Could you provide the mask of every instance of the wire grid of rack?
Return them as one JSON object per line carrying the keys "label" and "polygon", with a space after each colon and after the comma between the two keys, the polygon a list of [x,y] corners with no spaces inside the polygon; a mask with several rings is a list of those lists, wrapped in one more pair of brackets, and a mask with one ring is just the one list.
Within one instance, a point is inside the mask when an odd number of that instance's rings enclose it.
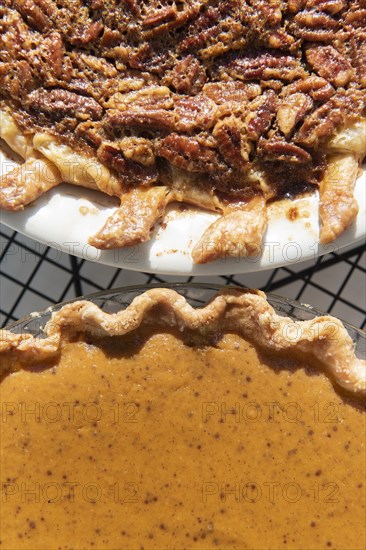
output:
{"label": "wire grid of rack", "polygon": [[1,241],[0,258],[1,273],[0,286],[0,324],[4,326],[34,311],[40,311],[53,304],[98,291],[130,285],[157,283],[162,285],[166,282],[202,282],[260,288],[266,292],[276,293],[312,305],[318,309],[333,314],[357,327],[365,329],[366,291],[365,279],[366,267],[366,248],[364,242],[306,262],[298,263],[289,263],[284,267],[255,273],[225,276],[195,277],[178,277],[149,274],[106,266],[72,256],[32,240],[0,224],[0,237]]}

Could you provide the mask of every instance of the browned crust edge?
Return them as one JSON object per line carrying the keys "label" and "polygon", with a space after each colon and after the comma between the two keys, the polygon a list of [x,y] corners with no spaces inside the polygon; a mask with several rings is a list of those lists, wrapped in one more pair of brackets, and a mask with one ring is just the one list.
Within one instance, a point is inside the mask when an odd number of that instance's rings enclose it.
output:
{"label": "browned crust edge", "polygon": [[66,305],[52,315],[51,319],[44,328],[46,339],[36,338],[29,334],[15,334],[6,330],[0,331],[0,355],[2,372],[11,372],[20,368],[25,364],[50,359],[60,351],[62,335],[65,331],[93,335],[95,338],[124,335],[138,328],[142,322],[157,322],[157,316],[152,311],[156,306],[160,306],[159,325],[200,331],[215,330],[222,332],[234,331],[253,341],[265,350],[278,352],[301,353],[321,363],[336,384],[355,394],[366,394],[366,361],[356,357],[352,339],[341,322],[332,316],[322,316],[306,321],[294,321],[287,317],[279,316],[268,302],[264,293],[256,290],[224,289],[214,296],[212,300],[202,308],[193,308],[185,298],[172,289],[157,288],[149,290],[136,297],[126,309],[113,314],[105,313],[96,305],[88,301],[77,301]]}

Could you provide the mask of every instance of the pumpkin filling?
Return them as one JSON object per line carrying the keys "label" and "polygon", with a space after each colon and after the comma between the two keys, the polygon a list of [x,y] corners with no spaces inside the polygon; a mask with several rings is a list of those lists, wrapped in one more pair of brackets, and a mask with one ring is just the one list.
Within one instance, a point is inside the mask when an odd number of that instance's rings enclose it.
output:
{"label": "pumpkin filling", "polygon": [[98,340],[86,336],[63,342],[60,355],[4,376],[1,385],[2,416],[1,429],[2,452],[1,459],[1,547],[8,549],[126,548],[131,549],[288,549],[365,548],[365,409],[360,399],[341,392],[321,370],[287,357],[262,351],[237,334],[224,334],[213,342],[176,329],[157,331],[144,325],[128,335]]}

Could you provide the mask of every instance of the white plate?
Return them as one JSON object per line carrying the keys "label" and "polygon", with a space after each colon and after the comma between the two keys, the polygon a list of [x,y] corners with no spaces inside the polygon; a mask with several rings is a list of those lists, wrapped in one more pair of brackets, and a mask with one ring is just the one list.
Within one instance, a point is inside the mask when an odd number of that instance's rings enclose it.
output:
{"label": "white plate", "polygon": [[[279,205],[273,205],[269,212],[270,220],[261,251],[255,258],[222,259],[206,265],[193,265],[190,253],[193,247],[209,224],[217,218],[216,214],[192,208],[186,209],[173,205],[169,208],[163,225],[156,228],[149,242],[134,247],[109,251],[100,251],[88,244],[88,237],[97,232],[116,207],[116,202],[101,194],[78,187],[64,184],[54,189],[20,212],[1,212],[1,221],[10,227],[38,241],[57,249],[95,262],[132,270],[175,275],[219,275],[252,272],[280,267],[311,259],[325,253],[334,251],[363,239],[366,234],[366,194],[365,185],[366,167],[356,184],[355,195],[360,208],[356,223],[332,244],[325,246],[319,245],[318,198],[317,194],[293,201],[285,201]],[[7,172],[12,163],[0,152],[0,169]],[[300,214],[291,221],[291,209],[295,208],[292,212]]]}

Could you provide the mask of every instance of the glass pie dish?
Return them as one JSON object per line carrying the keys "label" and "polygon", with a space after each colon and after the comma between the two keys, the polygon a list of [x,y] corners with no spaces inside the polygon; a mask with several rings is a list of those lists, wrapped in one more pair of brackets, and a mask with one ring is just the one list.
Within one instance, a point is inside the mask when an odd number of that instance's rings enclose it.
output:
{"label": "glass pie dish", "polygon": [[302,304],[273,295],[266,298],[260,291],[201,284],[171,284],[164,287],[138,286],[97,293],[80,300],[57,305],[10,325],[0,336],[0,356],[3,376],[0,388],[2,405],[1,444],[2,539],[5,548],[90,549],[241,549],[364,549],[366,532],[364,523],[365,477],[365,333]]}

